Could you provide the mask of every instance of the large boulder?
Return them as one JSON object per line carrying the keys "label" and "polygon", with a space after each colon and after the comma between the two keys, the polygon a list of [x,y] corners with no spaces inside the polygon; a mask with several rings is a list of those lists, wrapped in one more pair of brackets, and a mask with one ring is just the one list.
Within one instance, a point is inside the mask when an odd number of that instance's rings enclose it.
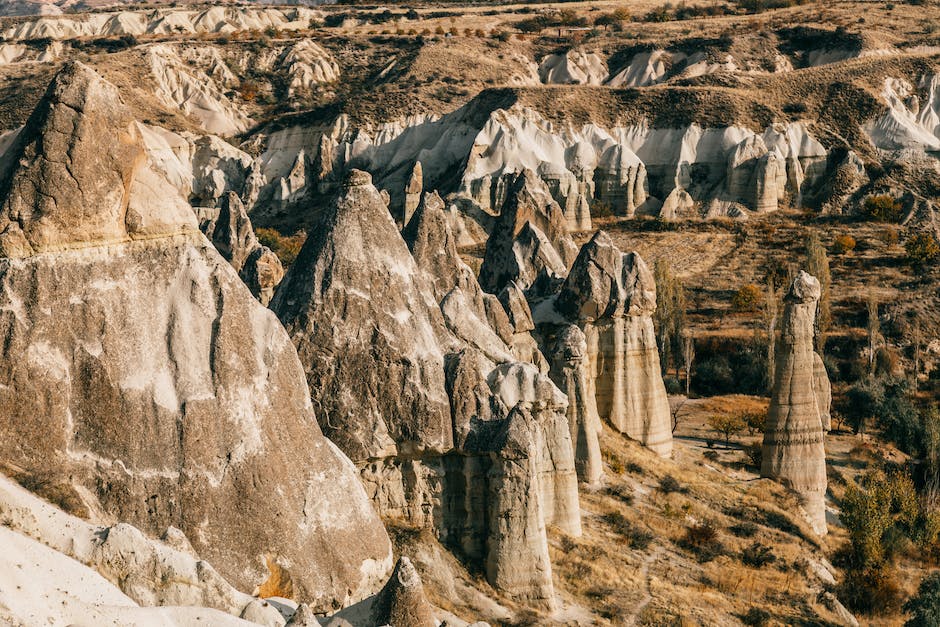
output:
{"label": "large boulder", "polygon": [[[61,70],[0,165],[0,329],[4,340],[0,365],[0,460],[30,473],[65,481],[90,512],[100,512],[156,535],[172,525],[190,537],[196,550],[237,587],[297,596],[326,610],[371,594],[391,567],[390,541],[356,478],[355,467],[319,431],[297,353],[276,318],[253,299],[232,268],[198,230],[193,211],[149,161],[136,124],[115,89],[88,67],[75,63]],[[272,590],[270,578],[283,583]]]}
{"label": "large boulder", "polygon": [[814,326],[820,290],[819,280],[802,270],[794,280],[786,296],[781,333],[778,343],[776,369],[770,406],[763,439],[761,475],[782,482],[799,494],[810,522],[818,534],[825,534],[827,530],[825,515],[825,497],[827,486],[824,435],[827,426],[831,391],[822,361],[814,351]]}

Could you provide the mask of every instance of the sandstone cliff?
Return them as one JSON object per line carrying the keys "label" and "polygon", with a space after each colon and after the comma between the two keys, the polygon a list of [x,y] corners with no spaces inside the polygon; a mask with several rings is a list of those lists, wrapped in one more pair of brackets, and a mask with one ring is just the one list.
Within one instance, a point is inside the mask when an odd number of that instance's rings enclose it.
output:
{"label": "sandstone cliff", "polygon": [[150,162],[135,123],[114,87],[77,62],[62,70],[0,164],[0,332],[4,338],[0,372],[0,460],[70,485],[87,510],[132,523],[148,533],[161,533],[169,526],[179,527],[226,578],[243,589],[295,595],[325,610],[371,594],[391,567],[390,541],[358,482],[353,465],[319,431],[297,354],[275,317],[254,300],[235,273],[197,229],[194,212]]}

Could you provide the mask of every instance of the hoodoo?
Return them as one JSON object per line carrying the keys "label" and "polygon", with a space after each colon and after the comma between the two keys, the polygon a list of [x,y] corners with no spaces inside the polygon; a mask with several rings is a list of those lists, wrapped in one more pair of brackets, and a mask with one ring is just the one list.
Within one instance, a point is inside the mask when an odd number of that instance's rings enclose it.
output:
{"label": "hoodoo", "polygon": [[359,465],[366,490],[382,513],[431,530],[484,571],[493,585],[532,604],[555,606],[546,534],[549,523],[576,537],[581,531],[574,457],[567,418],[567,398],[534,364],[520,363],[489,320],[501,320],[507,336],[512,334],[506,313],[495,296],[483,294],[472,273],[459,257],[437,194],[427,194],[402,235],[368,174],[354,169],[347,178],[342,193],[315,228],[271,303],[297,344],[325,432]]}
{"label": "hoodoo", "polygon": [[114,87],[84,65],[73,62],[60,72],[0,163],[0,333],[4,339],[0,365],[0,461],[64,484],[86,509],[160,535],[171,525],[183,531],[200,554],[238,588],[298,597],[323,611],[366,597],[379,587],[392,566],[390,540],[358,481],[354,466],[318,429],[298,355],[276,317],[254,300],[231,267],[199,231],[193,210],[150,161],[136,123]]}
{"label": "hoodoo", "polygon": [[652,320],[656,305],[656,286],[651,272],[638,254],[620,252],[605,232],[599,231],[581,249],[554,302],[557,312],[580,327],[584,335],[598,414],[613,427],[663,456],[672,455],[671,418],[664,384],[661,375],[659,357]]}
{"label": "hoodoo", "polygon": [[824,437],[829,422],[830,386],[822,360],[813,348],[814,328],[820,291],[820,281],[802,270],[794,280],[786,296],[772,397],[763,440],[761,475],[784,483],[800,494],[810,522],[817,532],[824,535],[827,531],[825,515],[825,496],[827,484]]}

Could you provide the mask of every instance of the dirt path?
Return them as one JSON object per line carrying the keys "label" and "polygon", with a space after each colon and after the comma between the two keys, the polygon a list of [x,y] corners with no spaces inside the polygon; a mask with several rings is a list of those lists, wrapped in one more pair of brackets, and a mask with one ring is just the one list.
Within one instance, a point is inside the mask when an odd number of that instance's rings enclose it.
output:
{"label": "dirt path", "polygon": [[644,561],[641,570],[641,577],[644,583],[643,597],[630,614],[624,617],[624,625],[636,625],[638,619],[652,600],[652,596],[650,588],[649,567],[651,564],[662,556],[664,549],[658,546]]}

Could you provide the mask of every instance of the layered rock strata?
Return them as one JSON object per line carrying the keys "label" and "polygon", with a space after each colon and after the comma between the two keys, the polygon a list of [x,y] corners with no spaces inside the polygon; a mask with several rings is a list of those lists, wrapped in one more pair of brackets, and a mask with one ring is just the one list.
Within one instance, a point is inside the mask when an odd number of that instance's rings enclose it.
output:
{"label": "layered rock strata", "polygon": [[830,387],[821,358],[814,351],[814,326],[820,290],[818,279],[802,271],[794,280],[786,296],[782,327],[777,350],[777,363],[771,401],[763,439],[761,476],[782,482],[799,494],[810,522],[817,533],[825,534],[827,530],[825,515],[825,496],[827,485],[824,438],[829,413]]}
{"label": "layered rock strata", "polygon": [[190,537],[196,550],[238,587],[293,595],[325,610],[368,596],[379,586],[392,565],[390,543],[347,458],[319,432],[297,351],[275,317],[252,298],[232,268],[198,230],[193,210],[149,160],[137,125],[115,89],[87,67],[76,63],[61,70],[0,165],[0,332],[4,339],[0,369],[0,461],[65,484],[88,511],[132,524],[155,535],[174,525]]}

